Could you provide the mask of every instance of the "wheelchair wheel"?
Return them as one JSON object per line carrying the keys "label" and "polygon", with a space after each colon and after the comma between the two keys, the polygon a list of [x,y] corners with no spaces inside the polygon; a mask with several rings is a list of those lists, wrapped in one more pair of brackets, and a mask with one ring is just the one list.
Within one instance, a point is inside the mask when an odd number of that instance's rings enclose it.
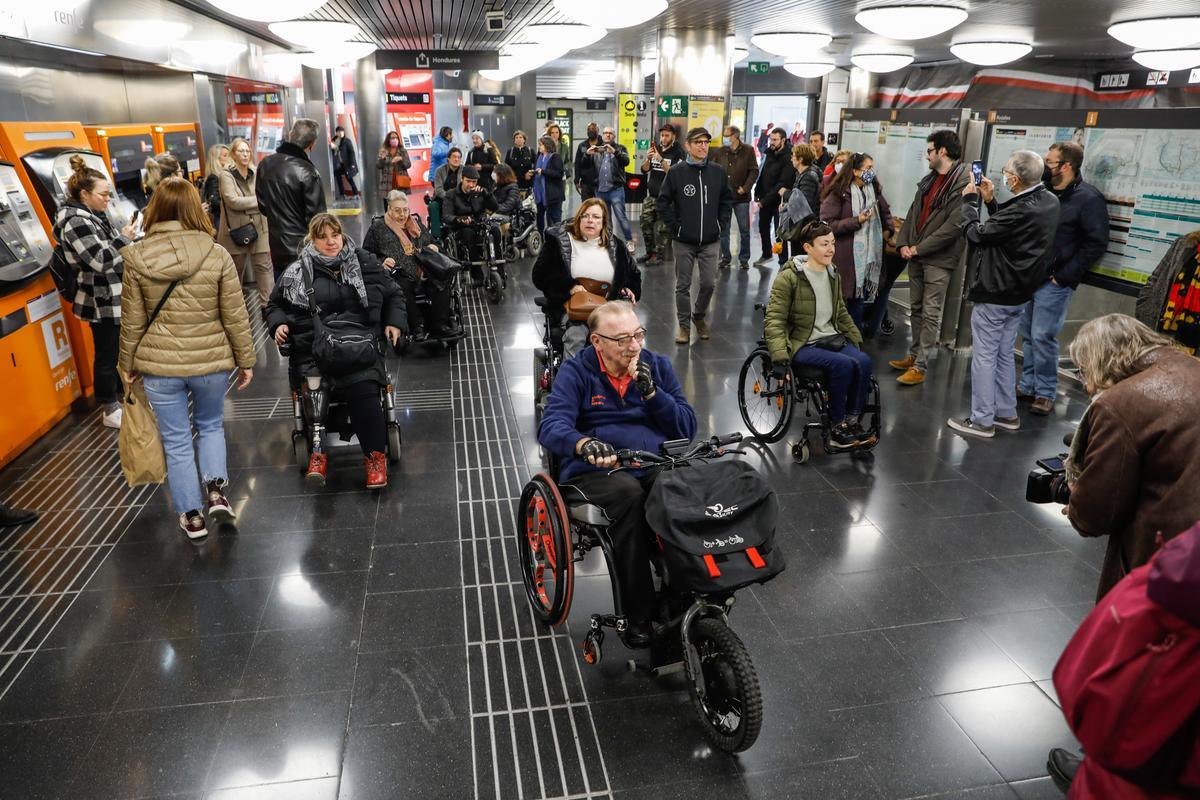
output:
{"label": "wheelchair wheel", "polygon": [[[715,747],[731,754],[744,751],[754,744],[760,732],[763,712],[760,685],[748,653],[742,641],[723,619],[705,616],[696,623],[691,638],[697,652],[701,676],[692,675],[693,659],[685,658],[684,663],[690,679],[692,702],[706,737]],[[697,690],[698,676],[705,690],[702,698]]]}
{"label": "wheelchair wheel", "polygon": [[387,428],[387,452],[388,460],[392,463],[396,463],[400,461],[401,447],[401,435],[400,426],[395,423],[388,423]]}
{"label": "wheelchair wheel", "polygon": [[533,230],[527,235],[524,246],[528,256],[535,258],[538,256],[543,245],[543,236],[539,231]]}
{"label": "wheelchair wheel", "polygon": [[794,397],[790,383],[782,383],[773,377],[770,355],[766,349],[757,349],[747,357],[740,370],[738,388],[738,398],[739,410],[744,423],[757,440],[770,443],[780,440],[788,429],[793,411]]}
{"label": "wheelchair wheel", "polygon": [[524,487],[517,513],[517,545],[524,584],[533,612],[543,624],[558,625],[568,617],[573,590],[574,566],[570,528],[567,513],[561,495],[553,481],[546,474],[538,474]]}
{"label": "wheelchair wheel", "polygon": [[494,305],[499,304],[503,297],[503,287],[500,275],[494,270],[490,270],[485,278],[484,288],[488,302]]}
{"label": "wheelchair wheel", "polygon": [[303,432],[295,431],[292,435],[293,453],[297,464],[302,473],[307,471],[310,454],[307,437]]}
{"label": "wheelchair wheel", "polygon": [[517,246],[510,241],[506,245],[503,251],[503,256],[505,260],[510,262],[518,260],[519,255]]}

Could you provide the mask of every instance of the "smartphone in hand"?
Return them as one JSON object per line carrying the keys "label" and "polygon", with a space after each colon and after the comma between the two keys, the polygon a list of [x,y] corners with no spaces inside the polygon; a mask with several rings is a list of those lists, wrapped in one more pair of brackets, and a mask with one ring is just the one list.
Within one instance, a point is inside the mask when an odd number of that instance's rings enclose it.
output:
{"label": "smartphone in hand", "polygon": [[980,187],[984,172],[984,166],[982,161],[977,160],[972,162],[971,169],[974,185],[975,185]]}

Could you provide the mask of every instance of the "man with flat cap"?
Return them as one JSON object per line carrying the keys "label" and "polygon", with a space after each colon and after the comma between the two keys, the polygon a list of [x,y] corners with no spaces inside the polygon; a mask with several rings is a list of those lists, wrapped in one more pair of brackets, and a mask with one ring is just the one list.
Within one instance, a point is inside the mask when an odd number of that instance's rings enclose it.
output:
{"label": "man with flat cap", "polygon": [[[657,202],[658,211],[667,229],[672,234],[676,277],[676,302],[679,331],[676,338],[676,344],[689,344],[693,323],[701,339],[710,339],[710,328],[706,316],[714,290],[718,266],[720,234],[731,224],[733,196],[724,168],[708,160],[711,135],[705,127],[694,127],[688,133],[686,139],[686,160],[666,173]],[[699,268],[700,284],[694,306],[690,308],[692,279],[695,268]]]}

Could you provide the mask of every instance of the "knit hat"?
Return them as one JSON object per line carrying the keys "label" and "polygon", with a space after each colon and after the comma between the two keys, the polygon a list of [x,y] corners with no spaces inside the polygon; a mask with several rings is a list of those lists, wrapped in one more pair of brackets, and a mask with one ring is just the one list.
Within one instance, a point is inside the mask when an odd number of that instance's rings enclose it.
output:
{"label": "knit hat", "polygon": [[472,165],[466,165],[462,167],[461,174],[461,179],[472,179],[477,180],[480,178],[480,174],[477,168]]}

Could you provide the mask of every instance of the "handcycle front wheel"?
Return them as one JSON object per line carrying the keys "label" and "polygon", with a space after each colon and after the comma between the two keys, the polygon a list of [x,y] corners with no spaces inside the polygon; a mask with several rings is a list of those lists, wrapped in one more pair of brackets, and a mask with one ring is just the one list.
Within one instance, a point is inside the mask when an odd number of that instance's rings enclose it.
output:
{"label": "handcycle front wheel", "polygon": [[728,753],[744,752],[754,744],[761,730],[763,707],[760,685],[745,645],[722,618],[704,617],[696,622],[691,641],[697,652],[704,692],[702,698],[696,688],[696,676],[691,674],[692,659],[685,659],[693,705],[706,738],[717,748]]}
{"label": "handcycle front wheel", "polygon": [[773,365],[768,351],[764,348],[758,348],[749,355],[743,364],[739,373],[738,392],[739,410],[744,423],[757,440],[769,443],[779,441],[785,434],[790,424],[794,402],[794,395],[791,382],[780,381],[773,376]]}
{"label": "handcycle front wheel", "polygon": [[485,278],[484,288],[488,302],[494,305],[499,304],[503,298],[504,288],[499,275],[495,270],[489,270]]}
{"label": "handcycle front wheel", "polygon": [[560,492],[551,478],[540,472],[526,484],[518,506],[516,524],[517,550],[526,593],[535,616],[545,625],[558,625],[568,617],[573,592],[574,560],[569,520]]}

